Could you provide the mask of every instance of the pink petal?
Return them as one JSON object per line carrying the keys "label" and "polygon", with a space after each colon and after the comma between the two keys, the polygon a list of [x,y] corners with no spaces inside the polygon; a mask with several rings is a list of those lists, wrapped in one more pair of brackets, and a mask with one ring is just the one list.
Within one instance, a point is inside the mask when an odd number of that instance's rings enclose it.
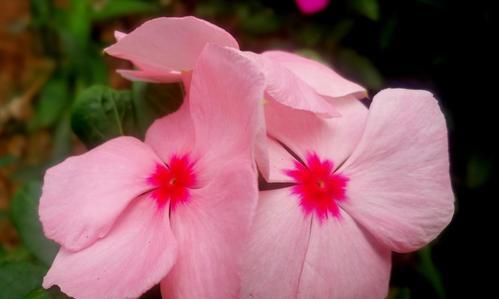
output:
{"label": "pink petal", "polygon": [[181,156],[192,150],[194,146],[194,132],[192,120],[189,109],[190,104],[187,96],[178,111],[155,120],[146,132],[145,143],[149,145],[163,161],[169,161],[173,155]]}
{"label": "pink petal", "polygon": [[265,112],[268,134],[281,142],[287,146],[303,160],[305,160],[307,153],[314,152],[323,159],[330,159],[336,167],[346,160],[350,155],[357,144],[364,130],[367,113],[367,109],[360,101],[353,99],[343,99],[341,100],[334,100],[334,105],[342,116],[337,118],[323,118],[307,111],[302,111],[291,109],[273,101],[268,102],[265,108]]}
{"label": "pink petal", "polygon": [[118,35],[118,41],[104,50],[109,55],[124,59],[129,60],[144,71],[157,71],[169,73],[172,71],[183,71],[192,70],[198,57],[206,44],[211,43],[229,47],[238,48],[238,45],[234,38],[226,31],[212,24],[200,19],[189,16],[180,18],[157,18],[146,22],[127,35]]}
{"label": "pink petal", "polygon": [[197,150],[205,159],[224,159],[235,156],[243,156],[252,160],[254,154],[255,140],[259,134],[264,134],[265,130],[263,119],[263,95],[264,79],[257,66],[249,59],[239,54],[239,50],[224,48],[210,44],[205,49],[199,59],[193,72],[190,91],[191,110],[194,127]]}
{"label": "pink petal", "polygon": [[299,8],[303,13],[308,14],[312,14],[321,11],[327,7],[329,3],[329,0],[296,0],[296,2]]}
{"label": "pink petal", "polygon": [[249,52],[242,52],[243,55],[251,59],[260,65],[261,71],[265,74],[266,84],[266,97],[274,100],[282,104],[293,108],[317,113],[328,116],[340,116],[333,105],[332,105],[303,80],[290,70],[278,62],[263,55],[259,55]]}
{"label": "pink petal", "polygon": [[257,173],[254,163],[254,154],[255,140],[262,129],[263,107],[259,102],[263,95],[264,80],[256,65],[233,49],[220,47],[216,45],[208,45],[200,56],[192,75],[191,87],[189,93],[190,108],[195,133],[193,153],[195,160],[197,188],[191,190],[191,200],[186,204],[177,206],[171,217],[173,231],[179,245],[179,258],[172,271],[162,283],[162,294],[168,298],[233,298],[237,296],[240,286],[238,260],[247,235],[258,196],[257,183]]}
{"label": "pink petal", "polygon": [[296,298],[296,294],[308,245],[307,241],[310,235],[311,217],[305,217],[298,201],[292,197],[290,188],[286,188],[260,192],[259,202],[251,232],[251,236],[244,254],[242,272],[242,283],[241,298]]}
{"label": "pink petal", "polygon": [[114,36],[116,40],[117,41],[118,41],[127,36],[127,34],[123,32],[116,30],[114,32]]}
{"label": "pink petal", "polygon": [[243,159],[229,159],[214,161],[212,165],[204,165],[213,169],[209,172],[216,173],[204,188],[192,189],[192,198],[188,205],[179,205],[171,215],[172,229],[178,243],[178,259],[171,272],[161,284],[163,298],[236,298],[239,291],[240,282],[239,277],[239,258],[247,237],[250,224],[258,195],[256,173],[250,161]]}
{"label": "pink petal", "polygon": [[356,150],[339,171],[351,179],[347,188],[347,201],[340,203],[350,215],[387,246],[396,252],[406,252],[418,249],[434,239],[450,222],[454,209],[454,198],[450,182],[447,132],[445,120],[436,100],[429,92],[416,90],[388,89],[376,94],[370,109],[366,129]]}
{"label": "pink petal", "polygon": [[332,218],[322,223],[313,220],[308,247],[307,254],[305,259],[298,289],[298,298],[325,298],[346,299],[369,298],[387,298],[391,263],[391,251],[381,245],[370,235],[365,233],[348,214],[342,213],[340,218]]}
{"label": "pink petal", "polygon": [[266,92],[268,96],[284,105],[297,109],[313,112],[330,116],[339,116],[338,112],[326,100],[307,84],[290,70],[278,63],[262,56],[263,66],[263,70],[266,76],[267,85]]}
{"label": "pink petal", "polygon": [[291,194],[291,190],[287,188],[260,192],[259,205],[253,223],[250,241],[244,255],[242,277],[242,298],[383,298],[387,295],[391,261],[391,251],[383,247],[371,236],[362,231],[347,213],[342,212],[340,218],[332,218],[322,223],[304,215],[297,199]]}
{"label": "pink petal", "polygon": [[312,88],[320,95],[332,98],[337,98],[350,96],[359,99],[366,97],[367,93],[365,89],[359,85],[344,78],[330,68],[320,63],[295,54],[279,51],[269,51],[262,53],[262,55],[272,60],[281,64],[288,69]]}
{"label": "pink petal", "polygon": [[273,176],[269,173],[276,171],[270,169],[270,155],[268,147],[269,147],[268,142],[268,137],[266,133],[266,127],[264,121],[262,120],[260,129],[256,136],[255,143],[255,157],[254,159],[256,163],[259,173],[266,179]]}
{"label": "pink petal", "polygon": [[105,298],[109,299],[136,298],[159,282],[170,270],[175,260],[177,252],[177,246],[171,231],[168,216],[168,210],[158,210],[156,202],[147,196],[143,196],[136,199],[123,214],[106,237],[97,241],[89,247],[77,252],[72,252],[62,248],[56,257],[52,266],[44,279],[43,287],[48,288],[53,285],[58,285],[64,293],[79,299],[86,299]]}
{"label": "pink petal", "polygon": [[294,182],[293,179],[288,176],[284,170],[293,169],[294,167],[295,158],[279,143],[272,138],[268,138],[266,142],[267,150],[268,150],[267,154],[269,158],[269,169],[268,174],[262,173],[267,182],[272,183],[287,183]]}
{"label": "pink petal", "polygon": [[45,235],[59,243],[67,249],[78,250],[88,246],[106,235],[115,221],[132,199],[150,189],[146,182],[147,177],[153,172],[159,160],[150,148],[135,138],[129,137],[120,137],[111,140],[82,155],[69,158],[48,170],[45,175],[42,195],[40,200],[39,213]]}
{"label": "pink petal", "polygon": [[144,70],[130,70],[120,69],[116,72],[126,79],[133,81],[140,81],[156,83],[171,83],[181,81],[181,74],[175,71],[166,71]]}

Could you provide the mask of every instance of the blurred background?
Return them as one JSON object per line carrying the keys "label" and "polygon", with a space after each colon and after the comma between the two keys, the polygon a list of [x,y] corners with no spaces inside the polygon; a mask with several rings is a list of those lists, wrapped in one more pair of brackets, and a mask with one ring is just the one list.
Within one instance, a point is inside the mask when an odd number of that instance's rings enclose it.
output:
{"label": "blurred background", "polygon": [[[45,169],[72,154],[81,153],[97,139],[83,135],[74,119],[74,103],[82,91],[95,84],[107,85],[120,90],[129,90],[147,99],[148,94],[161,92],[172,98],[175,90],[143,85],[132,85],[115,74],[115,68],[131,67],[126,63],[103,55],[102,49],[113,42],[113,30],[128,32],[150,17],[194,15],[208,20],[224,28],[236,37],[242,49],[258,52],[271,49],[294,51],[333,65],[344,76],[368,88],[371,97],[382,88],[395,87],[427,89],[436,95],[446,116],[449,129],[452,180],[456,196],[456,214],[451,224],[435,242],[417,253],[395,255],[389,299],[485,297],[495,274],[489,275],[482,267],[497,271],[490,262],[495,259],[494,235],[490,231],[495,221],[491,203],[499,197],[493,185],[497,180],[497,147],[493,128],[496,110],[491,108],[496,99],[495,92],[497,77],[491,70],[498,53],[492,44],[497,35],[492,26],[492,1],[410,0],[330,0],[323,9],[315,13],[303,13],[293,0],[270,1],[258,0],[234,1],[111,0],[0,0],[0,299],[66,298],[54,288],[44,292],[39,283],[58,248],[42,236],[37,217],[37,204],[42,176]],[[153,289],[143,298],[159,298],[158,289]],[[149,103],[148,112],[165,103]],[[170,103],[159,110],[173,109],[179,103]]]}

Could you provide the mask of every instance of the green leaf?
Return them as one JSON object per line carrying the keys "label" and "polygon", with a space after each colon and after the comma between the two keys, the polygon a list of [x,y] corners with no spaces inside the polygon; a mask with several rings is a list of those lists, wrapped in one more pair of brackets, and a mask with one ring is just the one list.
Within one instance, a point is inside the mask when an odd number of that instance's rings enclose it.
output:
{"label": "green leaf", "polygon": [[333,47],[338,44],[351,32],[355,22],[353,19],[348,19],[344,18],[334,24],[334,26],[327,32],[326,41],[329,46],[333,46]]}
{"label": "green leaf", "polygon": [[200,18],[207,19],[214,19],[222,13],[226,9],[230,9],[233,7],[229,7],[228,3],[223,4],[225,3],[219,4],[223,1],[218,0],[214,0],[214,1],[207,2],[201,1],[196,3],[195,8],[195,10],[193,14],[194,15]]}
{"label": "green leaf", "polygon": [[24,262],[32,260],[33,257],[27,249],[23,246],[19,246],[15,248],[8,251],[4,249],[3,254],[3,256],[0,256],[0,265],[7,262],[19,262],[24,261]]}
{"label": "green leaf", "polygon": [[34,263],[23,261],[19,262],[7,262],[0,264],[0,299],[22,299],[32,291],[41,285],[43,275],[46,273],[46,267]]}
{"label": "green leaf", "polygon": [[380,33],[380,37],[379,41],[380,47],[381,49],[385,49],[389,47],[392,41],[396,31],[398,20],[396,16],[391,16],[385,23]]}
{"label": "green leaf", "polygon": [[61,161],[65,158],[71,153],[72,147],[72,140],[71,121],[71,117],[69,113],[66,113],[59,123],[55,129],[53,136],[53,145],[51,155],[51,162],[57,163]]}
{"label": "green leaf", "polygon": [[3,167],[11,164],[17,161],[18,159],[17,157],[10,155],[5,155],[0,157],[0,167]]}
{"label": "green leaf", "polygon": [[53,299],[53,298],[45,289],[41,288],[39,288],[32,290],[30,293],[23,297],[23,299]]}
{"label": "green leaf", "polygon": [[338,53],[337,58],[334,65],[339,67],[346,75],[354,80],[359,82],[363,85],[371,89],[378,90],[382,88],[383,84],[383,79],[381,74],[370,60],[366,57],[361,55],[353,50],[349,49],[343,49]]}
{"label": "green leaf", "polygon": [[52,10],[52,3],[51,1],[43,0],[30,0],[30,8],[32,20],[32,23],[36,26],[40,26],[45,25],[49,23]]}
{"label": "green leaf", "polygon": [[27,249],[35,256],[46,264],[49,265],[52,261],[59,247],[53,242],[44,237],[41,225],[39,221],[38,212],[38,205],[41,192],[41,183],[34,181],[25,184],[15,193],[11,201],[10,210],[12,221],[17,229],[22,240]]}
{"label": "green leaf", "polygon": [[49,127],[55,124],[60,118],[64,110],[70,102],[68,91],[68,83],[66,79],[58,78],[53,78],[45,85],[37,102],[34,118],[32,120],[29,125],[30,129],[35,130],[41,128]]}
{"label": "green leaf", "polygon": [[47,290],[42,288],[38,288],[33,290],[27,295],[22,299],[65,299],[69,298],[61,292],[55,287],[53,287]]}
{"label": "green leaf", "polygon": [[88,75],[86,87],[92,84],[99,84],[108,85],[108,75],[109,71],[100,51],[100,45],[97,47],[92,47],[88,54],[88,60],[87,58],[88,65],[86,66],[88,69],[87,71]]}
{"label": "green leaf", "polygon": [[245,5],[240,5],[236,7],[235,12],[238,18],[241,27],[245,32],[256,35],[263,35],[272,33],[280,29],[282,24],[280,19],[278,15],[274,13],[271,9],[252,9]]}
{"label": "green leaf", "polygon": [[140,82],[134,82],[133,89],[133,98],[136,115],[136,119],[138,124],[139,136],[144,137],[145,132],[155,119],[162,117],[177,110],[181,105],[183,98],[183,89],[181,84],[151,84]]}
{"label": "green leaf", "polygon": [[71,126],[75,134],[89,147],[93,147],[112,138],[123,135],[135,135],[135,123],[132,96],[129,91],[119,91],[103,86],[94,86],[82,91],[74,104],[71,117]]}
{"label": "green leaf", "polygon": [[155,3],[141,0],[109,0],[107,1],[102,1],[98,2],[92,6],[91,17],[94,21],[107,20],[105,19],[116,18],[121,17],[129,15],[145,13],[150,13],[158,10],[159,6]]}
{"label": "green leaf", "polygon": [[304,48],[296,51],[296,54],[303,56],[312,60],[314,60],[320,62],[324,64],[327,64],[327,61],[322,57],[320,53],[313,49],[308,48]]}
{"label": "green leaf", "polygon": [[355,11],[364,16],[376,22],[379,18],[379,7],[378,0],[352,0],[348,2]]}
{"label": "green leaf", "polygon": [[87,45],[90,39],[91,28],[90,9],[90,1],[86,0],[70,0],[70,6],[66,19],[69,31],[74,38],[78,41],[80,45]]}
{"label": "green leaf", "polygon": [[491,157],[488,157],[475,153],[471,155],[471,156],[467,166],[467,171],[466,184],[470,189],[478,188],[482,186],[488,182],[491,178],[493,171],[493,166],[494,164]]}
{"label": "green leaf", "polygon": [[45,171],[47,167],[47,165],[43,164],[38,164],[36,165],[25,165],[16,170],[12,173],[9,174],[9,179],[20,182],[34,180],[40,180],[43,178],[43,174]]}
{"label": "green leaf", "polygon": [[390,290],[390,293],[387,299],[410,299],[411,297],[410,289],[408,288],[395,288]]}
{"label": "green leaf", "polygon": [[434,264],[431,257],[431,246],[426,246],[426,247],[418,251],[420,261],[418,266],[418,270],[428,281],[433,287],[437,294],[440,299],[445,299],[446,295],[441,276],[438,270]]}
{"label": "green leaf", "polygon": [[90,0],[70,0],[68,4],[64,6],[64,8],[56,11],[54,18],[56,25],[54,28],[57,32],[59,40],[60,40],[65,60],[67,60],[67,65],[70,72],[74,72],[77,77],[82,73],[88,72],[89,65],[88,60],[90,49],[89,45],[92,43],[91,32],[92,26],[90,16]]}
{"label": "green leaf", "polygon": [[309,24],[304,26],[295,32],[294,34],[298,39],[300,43],[308,47],[317,47],[318,44],[323,40],[323,36],[324,30],[319,26],[315,24]]}

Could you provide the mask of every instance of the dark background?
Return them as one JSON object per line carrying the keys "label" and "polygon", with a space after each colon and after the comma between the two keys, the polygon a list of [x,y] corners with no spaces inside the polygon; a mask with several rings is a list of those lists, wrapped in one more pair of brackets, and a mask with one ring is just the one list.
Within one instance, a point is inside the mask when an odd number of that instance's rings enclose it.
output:
{"label": "dark background", "polygon": [[[38,184],[44,169],[72,153],[82,152],[85,148],[69,129],[72,103],[82,89],[95,84],[107,84],[119,89],[129,89],[131,84],[115,75],[114,69],[125,64],[102,55],[101,48],[113,42],[112,33],[114,29],[129,31],[145,20],[154,16],[193,15],[209,20],[231,32],[244,50],[260,51],[278,48],[302,53],[330,63],[345,76],[366,86],[372,96],[381,89],[391,87],[426,89],[432,91],[440,101],[449,129],[451,169],[456,201],[456,213],[450,225],[432,245],[419,253],[395,256],[390,298],[479,298],[487,295],[498,267],[492,266],[495,259],[494,204],[499,197],[493,183],[497,181],[497,160],[496,129],[497,75],[495,71],[497,49],[493,44],[499,35],[493,29],[492,1],[410,0],[332,0],[326,10],[313,15],[302,15],[293,1],[154,1],[88,1],[0,0],[0,261],[0,277],[10,277],[10,272],[2,272],[2,265],[12,262],[30,263],[46,267],[20,225],[11,203],[21,190],[32,190],[26,184]],[[39,289],[29,294],[42,294]]]}

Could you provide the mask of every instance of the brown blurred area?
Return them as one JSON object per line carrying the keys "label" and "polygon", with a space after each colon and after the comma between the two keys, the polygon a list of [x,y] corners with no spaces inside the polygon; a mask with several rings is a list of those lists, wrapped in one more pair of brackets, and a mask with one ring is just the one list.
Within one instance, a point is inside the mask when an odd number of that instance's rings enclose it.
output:
{"label": "brown blurred area", "polygon": [[[42,135],[30,138],[22,134],[10,134],[6,127],[11,123],[26,121],[32,113],[31,103],[34,97],[46,80],[51,69],[50,62],[44,61],[32,43],[32,37],[27,28],[30,19],[29,4],[27,0],[12,1],[6,0],[0,0],[0,126],[0,156],[8,156],[16,158],[21,158],[29,154],[28,146],[42,150],[46,147],[48,136]],[[15,188],[7,177],[9,173],[13,171],[13,167],[0,167],[0,210],[6,210],[11,193]],[[0,243],[10,245],[16,241],[15,231],[9,226],[7,221],[0,219]]]}
{"label": "brown blurred area", "polygon": [[[50,127],[42,127],[34,130],[29,128],[29,124],[35,116],[37,103],[41,92],[47,83],[68,60],[61,51],[60,41],[50,45],[55,54],[50,54],[41,36],[42,30],[33,27],[32,6],[34,1],[26,0],[0,0],[0,160],[0,209],[0,228],[0,244],[8,249],[20,244],[15,231],[7,217],[9,202],[15,192],[29,176],[25,174],[35,167],[38,173],[47,167],[53,153],[55,129]],[[147,18],[142,14],[130,15],[91,24],[91,43],[106,45],[114,41],[114,30],[128,31]],[[113,71],[119,68],[130,68],[129,63],[102,55],[99,59],[104,62],[108,85],[118,89],[129,88],[131,84]],[[85,152],[83,144],[71,133],[71,154]],[[70,8],[71,3],[67,0],[45,1],[62,11]],[[172,6],[178,15],[184,12],[184,5],[179,2]],[[89,1],[94,9],[107,2],[106,1],[95,0]],[[70,104],[73,98],[65,100]],[[101,49],[91,49],[97,52]],[[74,93],[68,96],[74,97]]]}

